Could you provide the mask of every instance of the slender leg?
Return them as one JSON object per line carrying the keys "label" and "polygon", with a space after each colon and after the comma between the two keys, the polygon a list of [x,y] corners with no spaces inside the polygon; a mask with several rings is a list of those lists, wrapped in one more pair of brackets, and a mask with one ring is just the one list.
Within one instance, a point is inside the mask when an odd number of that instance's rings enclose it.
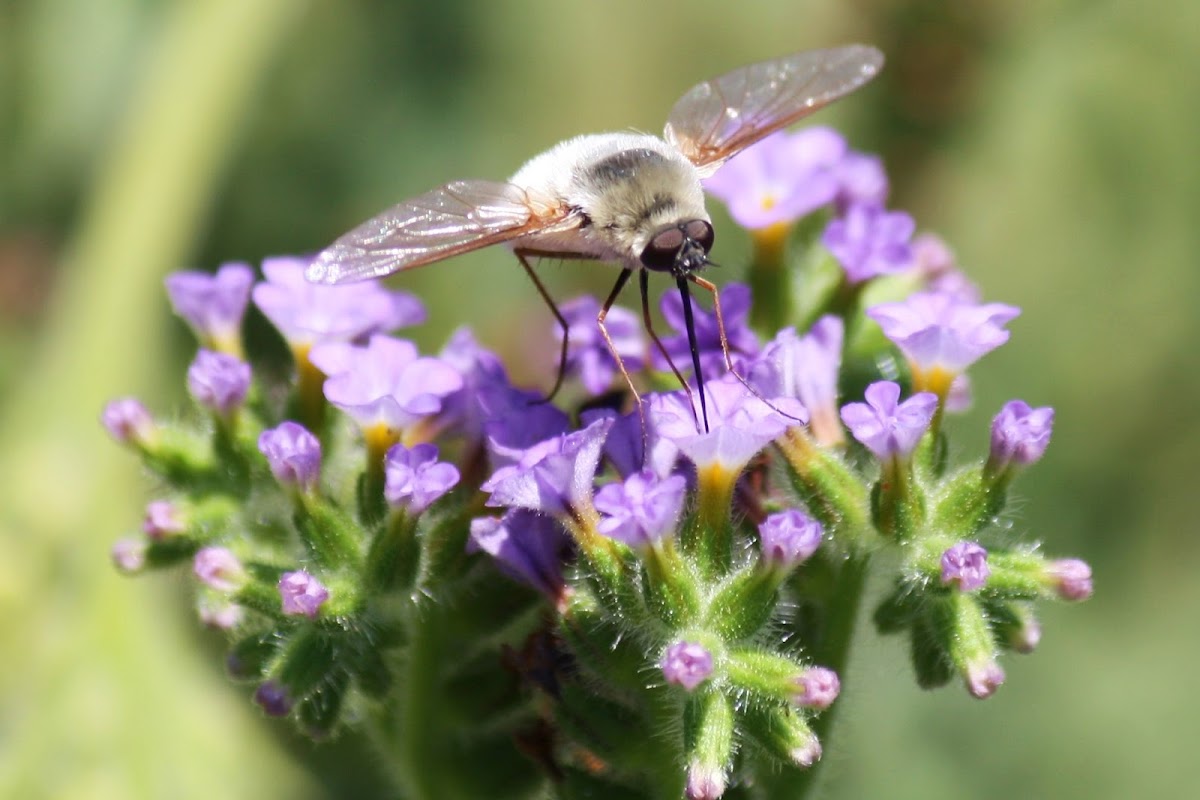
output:
{"label": "slender leg", "polygon": [[632,273],[632,269],[627,267],[623,269],[598,314],[597,319],[598,328],[609,350],[633,396],[641,425],[643,444],[643,462],[648,448],[648,439],[645,416],[642,400],[608,331],[605,321],[610,310]]}
{"label": "slender leg", "polygon": [[755,397],[765,403],[771,408],[786,417],[802,424],[803,421],[779,409],[763,397],[760,392],[750,385],[747,381],[734,366],[729,347],[720,304],[718,291],[716,285],[707,280],[692,274],[686,278],[712,294],[713,306],[717,322],[719,337],[728,371]]}
{"label": "slender leg", "polygon": [[641,270],[639,276],[639,283],[644,325],[648,334],[658,350],[662,355],[687,395],[696,423],[700,425],[700,417],[696,412],[695,400],[690,386],[680,372],[654,330],[650,312],[648,286],[648,274],[647,270]]}
{"label": "slender leg", "polygon": [[555,257],[567,259],[592,260],[596,257],[587,254],[573,253],[555,253],[523,248],[514,249],[515,255],[554,316],[562,330],[562,341],[557,376],[552,389],[540,402],[549,402],[556,396],[564,381],[568,357],[569,339],[569,327],[554,301],[527,260],[527,256],[540,257]]}

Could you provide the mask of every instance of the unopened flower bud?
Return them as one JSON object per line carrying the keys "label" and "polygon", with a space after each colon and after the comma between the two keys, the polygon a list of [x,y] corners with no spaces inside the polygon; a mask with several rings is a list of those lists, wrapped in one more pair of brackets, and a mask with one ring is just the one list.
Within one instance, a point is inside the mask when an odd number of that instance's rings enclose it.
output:
{"label": "unopened flower bud", "polygon": [[1004,682],[1006,677],[1003,669],[992,658],[971,663],[967,667],[965,677],[966,685],[970,694],[979,699],[985,699],[991,696]]}
{"label": "unopened flower bud", "polygon": [[222,353],[201,349],[187,372],[187,384],[190,393],[200,405],[223,417],[227,417],[243,404],[250,385],[251,374],[249,365],[232,356]]}
{"label": "unopened flower bud", "polygon": [[689,767],[686,791],[687,800],[716,800],[724,794],[726,787],[726,780],[723,770],[702,764],[694,761]]}
{"label": "unopened flower bud", "polygon": [[690,692],[713,674],[713,661],[712,654],[700,644],[680,640],[668,647],[661,664],[664,677],[668,683],[679,685]]}
{"label": "unopened flower bud", "polygon": [[181,509],[173,502],[166,500],[156,500],[147,504],[142,526],[142,530],[151,541],[160,541],[184,533],[187,526]]}
{"label": "unopened flower bud", "polygon": [[127,574],[133,574],[142,570],[145,565],[145,555],[146,547],[143,541],[132,539],[123,539],[115,542],[111,549],[111,556],[114,566],[120,571]]}
{"label": "unopened flower bud", "polygon": [[1063,559],[1050,563],[1047,574],[1055,590],[1062,599],[1070,601],[1080,601],[1088,598],[1093,594],[1092,572],[1090,566],[1084,561],[1077,559]]}
{"label": "unopened flower bud", "polygon": [[991,431],[991,447],[988,465],[993,470],[1000,470],[1011,464],[1026,466],[1035,462],[1042,457],[1049,443],[1054,419],[1054,410],[1050,407],[1032,408],[1022,400],[1013,400],[1005,404],[993,421]]}
{"label": "unopened flower bud", "polygon": [[990,574],[990,569],[987,564],[987,550],[973,542],[964,541],[957,543],[946,550],[941,557],[941,583],[965,592],[973,591],[983,586]]}
{"label": "unopened flower bud", "polygon": [[824,667],[817,666],[807,670],[794,680],[798,690],[793,699],[794,703],[799,706],[816,710],[823,710],[829,707],[837,697],[840,691],[840,680],[834,671]]}
{"label": "unopened flower bud", "polygon": [[111,436],[119,443],[143,447],[150,443],[156,434],[157,427],[149,412],[137,398],[126,397],[112,401],[106,405],[101,416],[102,423]]}
{"label": "unopened flower bud", "polygon": [[221,592],[232,592],[238,590],[246,581],[248,577],[242,565],[235,555],[227,547],[209,546],[199,550],[194,557],[193,568],[194,573],[199,580],[211,588]]}
{"label": "unopened flower bud", "polygon": [[254,701],[268,716],[277,717],[285,717],[290,713],[293,701],[285,687],[274,681],[266,681],[259,686],[255,692]]}
{"label": "unopened flower bud", "polygon": [[769,515],[759,527],[759,532],[763,560],[768,566],[788,570],[804,562],[813,555],[820,543],[823,531],[821,524],[800,509],[791,509]]}
{"label": "unopened flower bud", "polygon": [[316,618],[319,614],[321,607],[329,598],[330,594],[328,590],[320,581],[305,570],[284,572],[278,583],[283,613],[289,615]]}
{"label": "unopened flower bud", "polygon": [[315,488],[320,474],[321,458],[321,448],[319,440],[300,424],[290,421],[285,421],[276,427],[265,431],[259,436],[258,447],[267,460],[273,475],[283,486],[309,491]]}

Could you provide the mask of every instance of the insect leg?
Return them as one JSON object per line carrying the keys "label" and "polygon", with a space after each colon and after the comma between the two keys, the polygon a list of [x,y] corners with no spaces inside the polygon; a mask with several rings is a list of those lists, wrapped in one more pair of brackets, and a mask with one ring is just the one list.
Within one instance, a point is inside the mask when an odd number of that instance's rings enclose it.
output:
{"label": "insect leg", "polygon": [[524,248],[518,248],[513,251],[557,321],[562,330],[563,335],[557,376],[552,389],[540,402],[549,402],[556,396],[564,381],[568,357],[569,337],[569,327],[554,301],[527,260],[527,256],[540,257],[553,257],[590,260],[595,258],[586,254],[564,253],[553,253]]}
{"label": "insect leg", "polygon": [[[799,423],[805,422],[779,409],[763,397],[760,392],[751,385],[747,381],[734,366],[728,342],[716,284],[690,273],[686,278],[711,293],[717,324],[719,337],[728,371],[755,397],[780,414]],[[685,303],[685,315],[689,315],[689,310]],[[681,278],[680,283],[685,279]]]}

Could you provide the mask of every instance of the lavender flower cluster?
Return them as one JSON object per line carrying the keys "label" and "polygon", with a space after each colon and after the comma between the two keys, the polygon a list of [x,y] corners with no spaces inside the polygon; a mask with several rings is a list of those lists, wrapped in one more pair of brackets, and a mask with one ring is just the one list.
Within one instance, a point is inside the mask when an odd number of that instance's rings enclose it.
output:
{"label": "lavender flower cluster", "polygon": [[[939,238],[915,233],[911,216],[886,209],[888,183],[879,158],[852,151],[832,129],[773,135],[731,161],[706,183],[756,245],[750,284],[797,296],[788,307],[815,310],[761,336],[753,327],[751,288],[730,283],[720,292],[734,373],[728,372],[716,316],[700,312],[695,320],[705,385],[671,388],[670,363],[647,347],[636,315],[614,307],[607,320],[620,359],[654,388],[633,408],[613,357],[596,328],[597,300],[586,296],[562,305],[570,330],[568,402],[559,407],[511,382],[501,360],[461,328],[435,357],[391,333],[425,319],[418,299],[372,282],[330,288],[304,282],[305,258],[267,258],[259,281],[249,265],[227,263],[215,275],[181,272],[166,279],[169,300],[201,343],[186,376],[198,421],[171,423],[128,397],[106,407],[102,424],[160,477],[163,495],[147,506],[142,535],[114,545],[113,560],[124,573],[187,562],[195,574],[200,618],[230,634],[229,672],[254,684],[254,699],[268,715],[291,716],[315,738],[405,709],[403,685],[426,679],[415,654],[434,637],[446,658],[433,685],[450,694],[456,676],[503,663],[524,678],[499,701],[493,696],[467,727],[504,729],[555,780],[658,786],[649,796],[721,797],[729,783],[820,760],[822,714],[838,697],[847,636],[871,557],[889,550],[892,590],[873,616],[880,632],[907,634],[919,685],[937,687],[958,676],[973,696],[987,698],[1004,682],[1001,651],[1030,652],[1041,635],[1031,602],[1043,598],[1085,599],[1093,588],[1083,561],[1050,559],[1000,526],[1011,480],[1046,452],[1055,413],[1013,399],[994,417],[988,454],[952,468],[942,419],[968,402],[967,369],[1006,340],[1018,308],[980,300]],[[285,389],[264,381],[242,351],[241,323],[250,300],[283,336],[294,358],[294,380]],[[674,364],[688,363],[680,299],[668,292],[660,308],[673,333],[662,340]],[[789,263],[837,265],[837,284],[822,296],[791,278]],[[902,378],[854,386],[851,377],[898,353]],[[864,287],[877,284],[894,300],[863,307]],[[448,713],[436,723],[456,742],[464,729]],[[706,393],[707,431],[697,420],[699,392]]]}

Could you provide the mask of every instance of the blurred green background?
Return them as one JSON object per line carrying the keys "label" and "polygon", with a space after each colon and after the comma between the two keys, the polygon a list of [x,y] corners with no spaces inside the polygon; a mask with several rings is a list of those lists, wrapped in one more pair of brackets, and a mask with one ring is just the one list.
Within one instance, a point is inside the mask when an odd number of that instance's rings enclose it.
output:
{"label": "blurred green background", "polygon": [[[893,205],[911,210],[922,228],[942,233],[989,298],[1022,306],[1010,343],[976,367],[977,409],[959,423],[953,446],[966,454],[985,448],[987,419],[1011,396],[1058,407],[1055,440],[1046,459],[1020,482],[1019,529],[1095,566],[1097,595],[1085,605],[1046,607],[1043,644],[1034,656],[1007,660],[1008,684],[984,704],[956,688],[928,694],[915,688],[901,643],[868,637],[854,657],[839,739],[827,750],[829,798],[1197,797],[1195,667],[1200,658],[1200,539],[1193,496],[1200,439],[1200,314],[1200,5],[1193,0],[916,1],[651,2],[183,0],[8,0],[0,3],[0,764],[0,796],[18,798],[350,797],[379,794],[375,763],[353,756],[354,739],[323,748],[292,740],[256,715],[244,691],[221,677],[219,641],[195,629],[183,579],[122,580],[107,564],[110,542],[137,525],[147,492],[134,461],[107,441],[95,419],[107,398],[133,392],[162,412],[179,406],[190,338],[167,310],[160,279],[171,270],[313,250],[390,203],[454,177],[504,178],[531,154],[575,133],[632,127],[658,131],[671,103],[692,83],[748,61],[844,41],[871,41],[889,55],[883,78],[817,119],[841,126],[856,147],[882,152],[894,179]],[[426,298],[432,321],[416,336],[430,348],[464,320],[512,361],[545,331],[512,321],[546,314],[509,255],[483,252],[395,281]],[[543,271],[557,296],[604,288],[612,273],[569,265]],[[745,235],[724,225],[716,254],[731,280],[745,251]]]}

